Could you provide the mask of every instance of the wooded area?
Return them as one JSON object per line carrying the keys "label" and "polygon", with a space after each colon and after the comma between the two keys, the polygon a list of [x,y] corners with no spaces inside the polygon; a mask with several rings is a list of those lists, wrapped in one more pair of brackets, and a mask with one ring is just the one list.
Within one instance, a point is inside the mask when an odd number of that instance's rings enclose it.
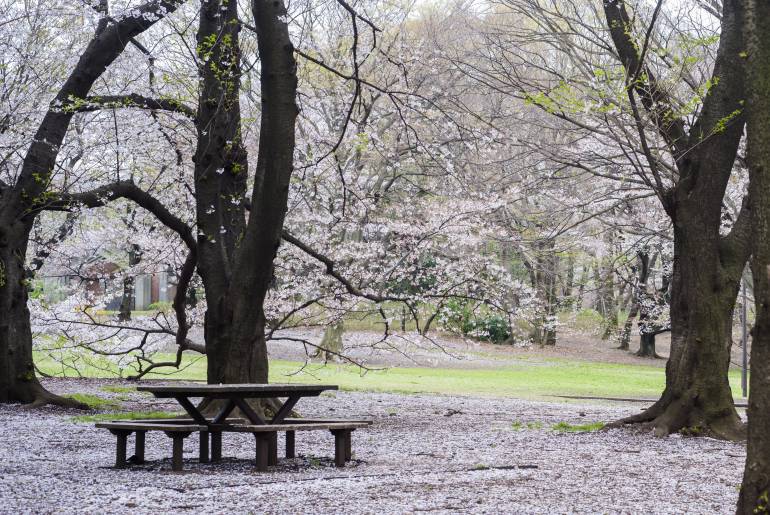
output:
{"label": "wooded area", "polygon": [[[770,483],[770,311],[770,131],[770,7],[760,0],[596,0],[514,0],[390,3],[373,0],[286,3],[281,0],[92,0],[0,0],[0,404],[86,408],[85,402],[50,389],[42,363],[53,363],[62,376],[82,377],[90,367],[133,380],[183,372],[192,356],[205,356],[205,380],[211,384],[269,383],[275,358],[288,343],[301,355],[300,370],[315,362],[355,365],[362,374],[374,368],[364,356],[392,351],[414,361],[403,341],[426,342],[438,353],[451,354],[443,338],[494,344],[507,359],[522,346],[573,360],[568,342],[586,332],[609,356],[644,358],[652,367],[665,357],[665,389],[645,410],[606,421],[605,429],[702,436],[748,444],[738,513],[767,512]],[[738,352],[748,352],[748,337],[736,345],[741,329],[750,331],[751,366],[747,418],[736,409],[730,378]],[[269,399],[251,404],[259,416],[281,404]]]}

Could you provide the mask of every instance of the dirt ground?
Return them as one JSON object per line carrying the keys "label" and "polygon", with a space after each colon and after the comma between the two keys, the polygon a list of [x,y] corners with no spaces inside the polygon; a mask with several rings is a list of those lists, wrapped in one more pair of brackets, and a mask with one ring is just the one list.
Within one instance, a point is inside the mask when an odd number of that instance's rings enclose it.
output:
{"label": "dirt ground", "polygon": [[[551,404],[523,400],[341,392],[303,401],[297,407],[305,417],[369,417],[375,421],[373,427],[353,433],[354,461],[342,470],[332,467],[333,441],[330,433],[316,432],[297,435],[297,459],[285,460],[265,474],[253,471],[254,441],[250,435],[225,434],[224,461],[217,465],[197,463],[197,436],[191,436],[185,443],[185,472],[170,471],[170,439],[160,434],[147,435],[148,464],[127,470],[113,470],[115,437],[89,423],[73,423],[70,418],[79,412],[50,408],[32,411],[15,406],[0,406],[3,429],[0,445],[0,513],[367,513],[702,513],[734,513],[746,446],[703,438],[670,437],[661,439],[629,430],[581,433],[560,433],[551,428],[556,423],[582,424],[610,420],[633,413],[639,406],[603,404]],[[58,392],[89,392],[104,396],[111,395],[101,389],[105,384],[131,386],[119,381],[83,380],[46,380],[47,387]],[[123,398],[125,410],[176,409],[174,405],[138,393]]]}

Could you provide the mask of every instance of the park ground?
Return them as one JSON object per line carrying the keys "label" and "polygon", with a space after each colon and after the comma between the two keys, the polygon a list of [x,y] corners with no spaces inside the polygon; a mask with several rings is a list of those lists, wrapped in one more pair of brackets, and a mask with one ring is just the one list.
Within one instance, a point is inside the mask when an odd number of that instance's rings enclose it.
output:
{"label": "park ground", "polygon": [[[560,349],[519,349],[448,339],[432,342],[410,337],[379,350],[367,345],[373,334],[359,333],[346,340],[375,369],[364,374],[352,365],[310,363],[303,366],[304,353],[284,342],[271,343],[271,380],[340,384],[342,390],[302,401],[297,407],[304,417],[373,418],[373,427],[353,433],[354,461],[345,469],[334,469],[332,435],[316,432],[298,435],[296,459],[284,460],[267,474],[253,471],[254,440],[250,435],[226,434],[222,464],[198,464],[196,435],[185,441],[185,472],[170,472],[170,439],[161,435],[148,435],[148,464],[127,470],[114,470],[114,436],[92,427],[95,420],[174,412],[179,406],[134,391],[135,383],[120,379],[86,378],[45,378],[47,388],[90,402],[96,409],[87,413],[52,407],[32,411],[13,406],[0,407],[5,436],[0,439],[0,513],[389,513],[420,512],[539,513],[733,513],[745,459],[745,445],[679,435],[661,439],[632,429],[596,430],[604,423],[638,412],[647,403],[565,399],[556,395],[654,398],[663,386],[663,360],[641,360],[589,338],[582,345],[578,335]],[[201,379],[206,363],[190,357],[182,373],[157,379]],[[43,372],[56,373],[56,363],[39,360]],[[80,370],[86,375],[105,375],[96,368]]]}

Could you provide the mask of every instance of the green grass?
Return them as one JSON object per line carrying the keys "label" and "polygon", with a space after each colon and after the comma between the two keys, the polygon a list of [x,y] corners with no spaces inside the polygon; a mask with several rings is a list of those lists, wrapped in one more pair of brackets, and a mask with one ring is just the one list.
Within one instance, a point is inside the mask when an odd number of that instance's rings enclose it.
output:
{"label": "green grass", "polygon": [[170,413],[164,412],[153,411],[149,412],[128,412],[104,413],[71,417],[70,421],[78,423],[90,423],[117,420],[157,419],[183,417],[187,415],[180,413]]}
{"label": "green grass", "polygon": [[596,422],[592,423],[575,425],[569,424],[565,422],[560,422],[553,425],[551,429],[558,432],[590,432],[599,430],[605,426],[605,422]]}
{"label": "green grass", "polygon": [[[394,367],[386,370],[363,372],[357,367],[349,365],[308,365],[300,373],[301,363],[273,359],[270,364],[270,382],[336,384],[343,390],[405,393],[409,394],[424,393],[455,395],[491,396],[542,399],[558,395],[569,395],[611,397],[641,397],[656,398],[662,392],[665,382],[664,369],[656,366],[600,363],[550,358],[522,360],[520,365],[502,367],[498,369],[445,369]],[[195,353],[183,359],[183,370],[175,373],[149,374],[146,379],[161,379],[206,380],[206,360]],[[36,364],[45,374],[60,375],[61,367],[45,356],[36,356]],[[107,375],[103,369],[85,367],[79,372],[86,377],[103,377]],[[738,397],[740,389],[740,371],[735,370],[729,374],[733,390]],[[171,356],[159,356],[161,360]]]}
{"label": "green grass", "polygon": [[92,409],[101,409],[116,408],[120,406],[120,403],[110,399],[106,399],[92,394],[83,394],[78,393],[74,394],[70,394],[65,396],[87,405]]}

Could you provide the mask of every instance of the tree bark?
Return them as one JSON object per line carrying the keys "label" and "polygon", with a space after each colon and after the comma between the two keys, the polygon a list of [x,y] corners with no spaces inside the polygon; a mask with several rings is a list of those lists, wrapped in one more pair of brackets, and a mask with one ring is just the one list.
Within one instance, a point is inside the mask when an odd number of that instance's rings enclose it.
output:
{"label": "tree bark", "polygon": [[737,509],[738,514],[767,513],[770,509],[770,153],[770,5],[764,0],[746,0],[746,27],[748,60],[747,101],[747,152],[750,179],[749,194],[752,217],[752,235],[753,249],[751,261],[755,300],[756,320],[752,331],[751,368],[748,409],[748,431],[747,456]]}
{"label": "tree bark", "polygon": [[197,118],[199,139],[195,158],[199,261],[199,269],[206,292],[208,307],[205,319],[205,333],[208,361],[208,382],[213,383],[267,383],[268,367],[263,306],[273,274],[273,262],[280,242],[287,207],[289,184],[293,166],[295,120],[298,113],[295,101],[297,81],[293,47],[289,35],[284,4],[280,1],[256,0],[252,3],[260,56],[262,105],[258,159],[251,198],[249,219],[246,224],[244,202],[233,203],[246,197],[247,155],[240,138],[241,128],[239,97],[240,85],[240,52],[238,41],[237,2],[223,3],[213,0],[203,3],[198,38],[201,57],[210,64],[201,68],[203,85]]}
{"label": "tree bark", "polygon": [[[119,321],[130,321],[132,312],[134,308],[135,298],[134,292],[135,278],[133,275],[126,275],[123,280],[123,291],[120,304],[118,318]],[[128,252],[128,269],[140,263],[141,259],[141,249],[137,244],[132,244]]]}

